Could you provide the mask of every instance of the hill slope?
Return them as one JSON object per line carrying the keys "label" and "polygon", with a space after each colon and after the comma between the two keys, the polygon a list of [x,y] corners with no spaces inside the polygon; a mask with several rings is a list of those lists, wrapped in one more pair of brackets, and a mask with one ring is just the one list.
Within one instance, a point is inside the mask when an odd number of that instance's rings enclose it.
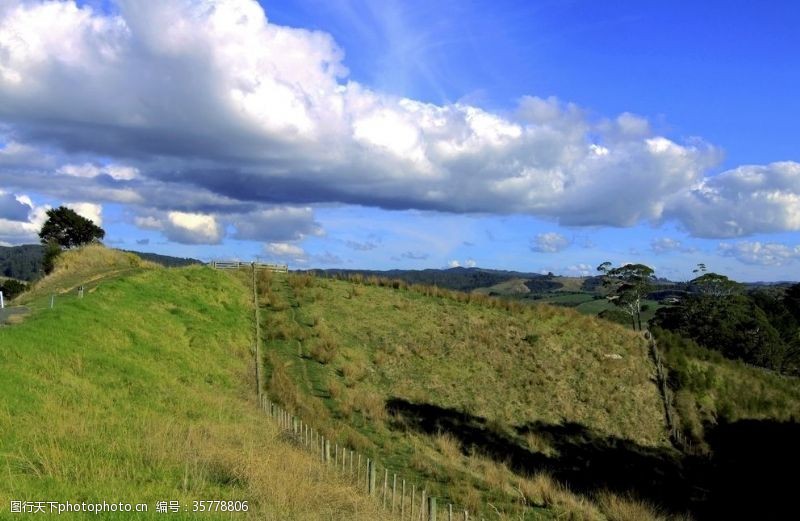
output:
{"label": "hill slope", "polygon": [[[43,246],[38,244],[30,244],[17,246],[0,246],[0,276],[29,281],[33,281],[42,275],[42,263],[44,252]],[[168,267],[177,267],[203,263],[196,259],[175,257],[145,252],[127,251],[145,260]]]}
{"label": "hill slope", "polygon": [[[521,489],[528,516],[576,515],[589,519],[606,519],[599,509],[580,513],[543,498],[539,486],[547,476],[526,480],[522,476],[548,471],[559,477],[560,470],[579,466],[569,475],[574,477],[590,452],[607,446],[609,462],[623,469],[627,463],[621,458],[614,464],[611,451],[623,447],[669,459],[675,456],[667,440],[662,403],[652,378],[654,370],[641,338],[622,328],[571,311],[545,306],[531,306],[431,288],[404,289],[402,282],[384,282],[397,288],[296,275],[274,276],[262,282],[271,395],[321,425],[339,442],[372,454],[393,468],[403,469],[434,494],[489,516],[495,507],[519,520]],[[530,496],[539,497],[531,510]]]}
{"label": "hill slope", "polygon": [[[782,478],[800,465],[796,442],[800,433],[800,381],[723,359],[718,355],[658,333],[667,367],[667,394],[677,425],[694,444],[677,451],[666,439],[664,407],[644,341],[630,330],[559,307],[536,305],[408,284],[401,281],[354,275],[347,280],[318,279],[308,275],[263,275],[261,284],[269,394],[310,420],[335,440],[369,455],[441,498],[492,519],[499,511],[514,519],[578,519],[643,521],[690,513],[695,519],[777,518],[793,497],[790,482]],[[749,495],[760,499],[744,503],[738,499]]]}
{"label": "hill slope", "polygon": [[[194,500],[249,501],[249,513],[236,515],[236,519],[383,519],[376,505],[335,480],[308,455],[279,440],[276,429],[257,408],[253,380],[251,289],[235,275],[198,267],[171,270],[131,267],[123,276],[107,268],[130,263],[126,254],[92,247],[66,258],[54,277],[39,282],[39,293],[30,296],[36,310],[22,324],[0,328],[0,470],[0,518],[7,515],[11,500],[141,502],[149,504],[150,515],[76,515],[66,518],[113,519],[164,518],[154,512],[156,501],[177,500],[190,511],[169,515],[170,519],[230,519],[232,514],[192,514]],[[59,296],[54,310],[37,304],[55,288],[74,285],[80,279],[100,282],[80,300],[72,292]]]}

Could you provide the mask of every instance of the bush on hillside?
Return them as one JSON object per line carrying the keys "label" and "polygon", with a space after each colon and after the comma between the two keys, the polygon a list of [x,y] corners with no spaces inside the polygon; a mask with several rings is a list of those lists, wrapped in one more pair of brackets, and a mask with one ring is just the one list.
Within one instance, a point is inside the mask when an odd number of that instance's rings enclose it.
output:
{"label": "bush on hillside", "polygon": [[4,298],[9,300],[14,298],[18,295],[22,293],[27,289],[28,285],[16,280],[10,279],[0,283],[0,290],[3,294]]}

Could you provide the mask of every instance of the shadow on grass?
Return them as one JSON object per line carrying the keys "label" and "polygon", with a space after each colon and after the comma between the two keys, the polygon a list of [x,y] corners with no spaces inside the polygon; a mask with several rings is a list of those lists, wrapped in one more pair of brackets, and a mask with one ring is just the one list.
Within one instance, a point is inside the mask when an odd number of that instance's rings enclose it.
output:
{"label": "shadow on grass", "polygon": [[[691,512],[696,519],[774,519],[790,505],[795,479],[782,477],[794,475],[799,470],[800,424],[763,421],[744,421],[707,428],[713,456],[688,456],[669,448],[645,447],[630,441],[597,433],[578,423],[554,424],[536,422],[514,427],[508,433],[493,427],[483,418],[430,404],[410,402],[397,398],[387,401],[387,408],[395,418],[394,427],[432,434],[446,432],[459,439],[465,453],[474,450],[505,464],[520,475],[545,471],[574,490],[587,494],[607,490],[644,499],[672,513]],[[526,447],[523,435],[533,433],[556,450],[553,457],[533,452]]]}

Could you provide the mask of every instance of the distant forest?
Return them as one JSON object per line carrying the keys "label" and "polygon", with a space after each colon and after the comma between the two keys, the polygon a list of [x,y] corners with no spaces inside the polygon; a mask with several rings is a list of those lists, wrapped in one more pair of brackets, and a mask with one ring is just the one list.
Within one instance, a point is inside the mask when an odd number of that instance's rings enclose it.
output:
{"label": "distant forest", "polygon": [[[34,244],[9,247],[0,246],[0,276],[27,281],[32,281],[40,277],[44,271],[42,266],[44,251],[44,246]],[[202,264],[202,261],[191,258],[184,258],[168,256],[145,252],[129,251],[145,259],[169,267],[176,267],[194,264]]]}

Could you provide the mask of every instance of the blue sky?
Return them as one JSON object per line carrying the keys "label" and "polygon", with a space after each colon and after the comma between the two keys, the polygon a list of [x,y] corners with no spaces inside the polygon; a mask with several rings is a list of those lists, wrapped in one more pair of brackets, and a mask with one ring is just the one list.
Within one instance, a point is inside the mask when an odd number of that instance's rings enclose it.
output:
{"label": "blue sky", "polygon": [[205,259],[233,257],[288,262],[292,267],[415,268],[465,266],[588,275],[601,261],[647,263],[664,276],[686,280],[698,261],[741,280],[800,280],[800,135],[798,131],[800,71],[800,8],[795,2],[703,2],[317,1],[265,2],[222,0],[209,2],[63,2],[57,6],[11,0],[0,5],[0,109],[0,243],[31,242],[46,207],[67,204],[103,223],[111,246]]}

